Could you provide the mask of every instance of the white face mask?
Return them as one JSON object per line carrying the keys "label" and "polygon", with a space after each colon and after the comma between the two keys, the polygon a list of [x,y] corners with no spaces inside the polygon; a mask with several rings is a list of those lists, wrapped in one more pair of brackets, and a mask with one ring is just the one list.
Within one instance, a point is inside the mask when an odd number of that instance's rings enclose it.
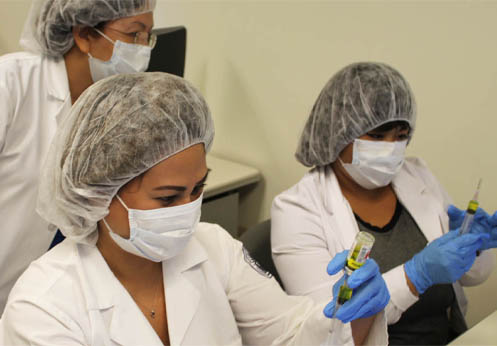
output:
{"label": "white face mask", "polygon": [[107,61],[103,61],[93,57],[88,52],[91,77],[95,83],[96,82],[107,77],[114,75],[140,72],[144,72],[148,67],[150,59],[152,48],[148,46],[143,45],[126,43],[118,40],[114,41],[98,29],[93,29],[96,31],[114,45],[111,59]]}
{"label": "white face mask", "polygon": [[202,199],[202,195],[194,201],[183,205],[149,210],[129,209],[117,194],[118,201],[127,209],[130,229],[130,236],[128,240],[124,238],[112,231],[105,219],[102,220],[110,232],[109,233],[113,240],[124,250],[137,256],[156,262],[162,262],[175,256],[183,250],[194,233],[200,219]]}
{"label": "white face mask", "polygon": [[364,188],[371,190],[389,185],[395,176],[400,170],[404,161],[407,141],[386,142],[382,141],[374,141],[355,139],[353,146],[353,158],[350,164],[345,163],[339,158],[340,162],[349,175],[354,179],[354,181]]}

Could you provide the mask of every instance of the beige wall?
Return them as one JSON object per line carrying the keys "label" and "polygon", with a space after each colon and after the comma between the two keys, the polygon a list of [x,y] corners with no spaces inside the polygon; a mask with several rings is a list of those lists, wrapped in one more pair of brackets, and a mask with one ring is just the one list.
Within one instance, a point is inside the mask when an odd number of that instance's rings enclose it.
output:
{"label": "beige wall", "polygon": [[[157,26],[185,25],[188,29],[188,45],[186,77],[199,87],[208,100],[215,119],[217,133],[213,151],[220,156],[251,165],[260,169],[264,176],[264,182],[244,193],[242,201],[242,225],[249,226],[268,217],[272,197],[295,183],[307,171],[294,160],[293,155],[301,128],[321,88],[333,73],[348,63],[366,60],[386,62],[399,69],[410,82],[418,101],[418,125],[408,153],[424,158],[460,207],[464,207],[471,195],[479,177],[484,178],[480,204],[489,211],[497,209],[497,180],[493,177],[497,169],[496,136],[497,121],[494,114],[497,104],[497,1],[313,1],[305,0],[283,1],[164,1],[160,0],[155,17]],[[0,1],[0,54],[17,49],[17,41],[28,4],[23,0]],[[473,324],[497,308],[497,273],[486,284],[467,290],[470,300],[469,323]]]}

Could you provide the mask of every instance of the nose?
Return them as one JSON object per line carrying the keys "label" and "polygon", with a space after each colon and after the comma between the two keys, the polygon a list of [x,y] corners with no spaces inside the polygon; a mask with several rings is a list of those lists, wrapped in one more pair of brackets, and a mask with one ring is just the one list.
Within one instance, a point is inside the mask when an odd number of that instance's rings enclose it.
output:
{"label": "nose", "polygon": [[383,141],[390,142],[394,142],[398,140],[398,137],[396,133],[390,133],[392,134],[388,134],[384,136]]}

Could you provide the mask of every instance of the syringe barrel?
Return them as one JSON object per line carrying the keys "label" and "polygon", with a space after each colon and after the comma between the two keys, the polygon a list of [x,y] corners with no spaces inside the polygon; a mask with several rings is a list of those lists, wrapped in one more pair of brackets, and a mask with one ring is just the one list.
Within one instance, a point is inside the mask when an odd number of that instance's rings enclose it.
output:
{"label": "syringe barrel", "polygon": [[474,218],[474,213],[466,212],[462,225],[461,225],[459,234],[462,235],[468,233],[470,230],[472,222]]}

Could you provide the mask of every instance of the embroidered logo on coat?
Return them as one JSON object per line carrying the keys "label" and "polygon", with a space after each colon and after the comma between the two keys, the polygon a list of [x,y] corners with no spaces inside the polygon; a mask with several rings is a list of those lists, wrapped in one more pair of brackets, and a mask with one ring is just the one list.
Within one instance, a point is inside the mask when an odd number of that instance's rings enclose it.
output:
{"label": "embroidered logo on coat", "polygon": [[271,273],[262,268],[256,260],[251,257],[248,251],[244,246],[243,248],[243,253],[245,261],[257,272],[262,275],[268,278],[272,278],[273,276]]}

